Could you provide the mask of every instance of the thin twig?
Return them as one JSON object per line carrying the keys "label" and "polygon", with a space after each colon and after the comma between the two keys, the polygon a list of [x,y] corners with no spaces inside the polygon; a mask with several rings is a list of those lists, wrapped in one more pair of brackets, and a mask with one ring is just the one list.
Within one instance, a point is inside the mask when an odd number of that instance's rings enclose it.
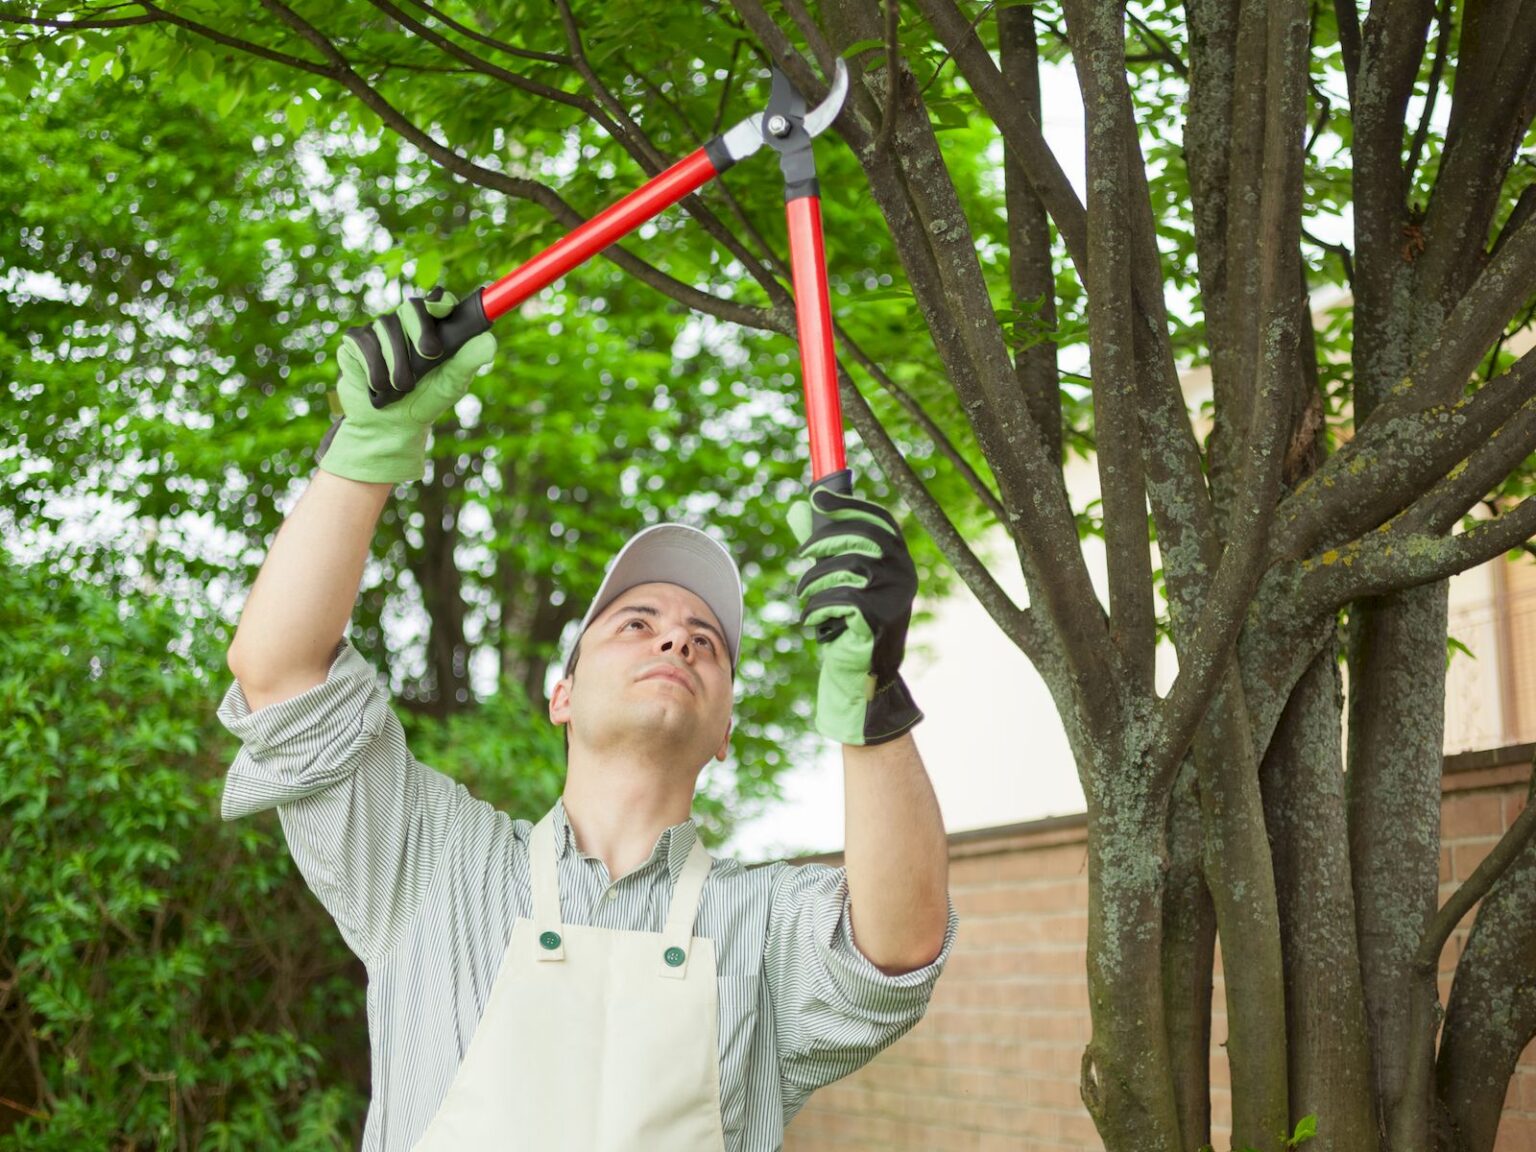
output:
{"label": "thin twig", "polygon": [[[953,57],[953,52],[947,49],[945,53],[928,79],[918,91],[917,96],[920,101],[938,77],[943,68]],[[989,0],[970,23],[970,32],[974,32],[981,22],[996,4],[997,0]]]}
{"label": "thin twig", "polygon": [[572,63],[568,58],[560,55],[519,48],[477,32],[453,20],[422,0],[407,0],[446,26],[462,35],[503,53],[520,58],[567,67]]}
{"label": "thin twig", "polygon": [[735,77],[743,42],[738,38],[733,45],[731,61],[722,84],[722,89],[710,130],[710,137],[718,135],[723,124],[732,84]]}
{"label": "thin twig", "polygon": [[491,77],[509,86],[551,101],[573,107],[595,121],[611,136],[617,137],[621,131],[593,102],[555,87],[532,80],[503,68],[467,50],[428,27],[387,0],[370,0],[373,6],[392,18],[396,23],[450,55],[467,63],[474,71]]}
{"label": "thin twig", "polygon": [[1346,281],[1353,285],[1353,274],[1352,253],[1344,244],[1327,242],[1315,237],[1303,226],[1301,230],[1301,235],[1306,241],[1323,250],[1334,254],[1340,258],[1343,265]]}
{"label": "thin twig", "polygon": [[1163,59],[1181,78],[1188,79],[1188,67],[1179,57],[1167,40],[1149,26],[1134,13],[1127,9],[1126,14],[1129,21],[1134,26],[1143,42],[1152,50],[1152,59]]}
{"label": "thin twig", "polygon": [[1413,139],[1407,164],[1403,171],[1409,186],[1413,182],[1427,136],[1437,97],[1440,81],[1446,61],[1451,28],[1451,0],[1441,0],[1436,16],[1439,27],[1436,49],[1429,77],[1425,105]]}

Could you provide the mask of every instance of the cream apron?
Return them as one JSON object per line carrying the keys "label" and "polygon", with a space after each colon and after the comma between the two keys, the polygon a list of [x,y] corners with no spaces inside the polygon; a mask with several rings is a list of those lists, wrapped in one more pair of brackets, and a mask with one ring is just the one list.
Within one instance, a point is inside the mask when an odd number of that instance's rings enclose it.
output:
{"label": "cream apron", "polygon": [[719,1083],[718,1012],[714,940],[691,935],[711,857],[697,839],[673,892],[666,926],[661,934],[562,924],[552,809],[534,828],[530,839],[533,919],[517,918],[481,1020],[445,1098],[413,1152],[724,1152]]}

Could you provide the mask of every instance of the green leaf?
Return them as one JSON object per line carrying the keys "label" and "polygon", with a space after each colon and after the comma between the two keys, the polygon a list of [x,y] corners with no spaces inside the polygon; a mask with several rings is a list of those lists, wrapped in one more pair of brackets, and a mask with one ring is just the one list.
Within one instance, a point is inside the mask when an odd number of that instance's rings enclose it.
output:
{"label": "green leaf", "polygon": [[1289,1141],[1293,1146],[1315,1137],[1318,1130],[1318,1118],[1316,1114],[1310,1114],[1298,1121],[1295,1131]]}
{"label": "green leaf", "polygon": [[309,122],[312,114],[312,106],[308,100],[299,99],[288,103],[284,107],[284,116],[292,138],[295,139],[303,133]]}
{"label": "green leaf", "polygon": [[845,59],[853,57],[862,52],[874,49],[883,49],[885,45],[885,40],[878,38],[860,40],[847,45],[843,51],[843,55]]}
{"label": "green leaf", "polygon": [[428,249],[417,256],[415,273],[412,282],[424,289],[429,289],[437,285],[443,266],[442,253],[436,247]]}
{"label": "green leaf", "polygon": [[1446,664],[1448,668],[1455,653],[1459,651],[1471,659],[1476,660],[1476,656],[1468,646],[1454,637],[1448,635],[1446,639],[1447,649]]}
{"label": "green leaf", "polygon": [[6,60],[4,66],[6,87],[15,95],[24,101],[29,98],[40,77],[39,71],[31,55],[27,54],[13,59]]}
{"label": "green leaf", "polygon": [[407,255],[403,248],[394,247],[378,255],[375,263],[392,278],[398,278],[401,274]]}
{"label": "green leaf", "polygon": [[245,95],[245,85],[243,77],[237,81],[227,79],[223,85],[215,105],[218,115],[222,118],[227,118],[233,112]]}
{"label": "green leaf", "polygon": [[200,47],[192,48],[189,64],[192,74],[200,83],[207,84],[212,83],[217,67],[217,62],[212,54]]}

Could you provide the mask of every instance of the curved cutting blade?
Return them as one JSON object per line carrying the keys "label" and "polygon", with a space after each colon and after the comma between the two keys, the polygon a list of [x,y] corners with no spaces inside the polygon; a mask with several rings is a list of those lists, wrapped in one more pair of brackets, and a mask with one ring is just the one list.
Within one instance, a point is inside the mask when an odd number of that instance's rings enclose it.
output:
{"label": "curved cutting blade", "polygon": [[803,127],[810,136],[815,137],[825,130],[839,113],[846,97],[848,88],[848,72],[844,62],[840,57],[836,62],[834,81],[826,98],[813,110],[804,116]]}

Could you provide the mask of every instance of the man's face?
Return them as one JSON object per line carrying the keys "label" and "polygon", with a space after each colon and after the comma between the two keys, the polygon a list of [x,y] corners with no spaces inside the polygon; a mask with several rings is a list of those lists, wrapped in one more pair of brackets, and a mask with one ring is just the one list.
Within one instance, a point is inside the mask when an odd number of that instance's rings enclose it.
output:
{"label": "man's face", "polygon": [[729,650],[717,617],[701,598],[678,585],[652,582],[629,589],[605,608],[582,635],[579,663],[570,677],[557,682],[550,703],[551,721],[570,725],[570,737],[595,752],[622,752],[625,748],[653,751],[659,743],[690,767],[700,767],[712,756],[723,761],[728,750],[733,690]]}

